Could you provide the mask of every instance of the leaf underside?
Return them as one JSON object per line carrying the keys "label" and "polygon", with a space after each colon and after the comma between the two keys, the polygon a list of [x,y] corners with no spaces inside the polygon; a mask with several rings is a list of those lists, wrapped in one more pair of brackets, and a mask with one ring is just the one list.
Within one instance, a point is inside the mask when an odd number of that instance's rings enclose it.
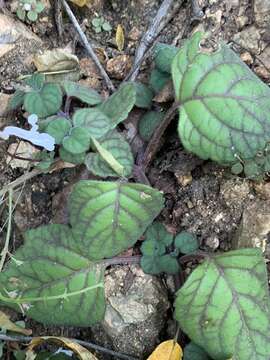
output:
{"label": "leaf underside", "polygon": [[206,350],[214,360],[224,360],[233,357],[234,360],[265,360],[270,358],[270,343],[269,298],[267,277],[264,259],[259,249],[241,249],[210,258],[194,270],[182,288],[178,291],[175,306],[175,316],[184,332],[197,344]]}
{"label": "leaf underside", "polygon": [[237,162],[239,158],[244,160],[254,158],[257,153],[265,148],[266,144],[270,139],[270,89],[255,76],[252,72],[228,46],[222,45],[219,50],[213,53],[202,52],[200,48],[201,33],[195,33],[193,37],[186,43],[173,60],[172,69],[176,97],[180,103],[180,113],[178,130],[183,145],[190,151],[205,159],[211,159],[222,164],[232,164]]}
{"label": "leaf underside", "polygon": [[[103,268],[97,263],[90,261],[85,252],[79,250],[68,226],[55,224],[46,226],[27,232],[25,238],[25,244],[14,255],[16,261],[11,261],[6,270],[0,274],[1,293],[7,297],[13,293],[17,297],[25,299],[38,298],[43,298],[42,300],[21,304],[23,311],[30,317],[45,324],[52,324],[90,326],[103,318],[105,307],[103,288],[90,289],[90,287],[103,281]],[[45,299],[59,294],[59,299]],[[12,305],[19,311],[19,305]]]}
{"label": "leaf underside", "polygon": [[99,259],[116,255],[134,244],[161,210],[163,206],[163,198],[160,192],[142,184],[137,184],[94,181],[79,181],[75,186],[70,198],[69,208],[70,214],[70,220],[74,237],[81,240],[76,244],[85,251],[91,259]]}
{"label": "leaf underside", "polygon": [[[106,134],[106,135],[99,139],[99,144],[112,154],[117,161],[122,165],[124,169],[123,176],[128,176],[131,174],[134,162],[132,153],[129,145],[124,139],[116,130],[112,130]],[[110,176],[115,177],[119,176],[115,172],[102,158],[98,153],[89,153],[85,159],[85,163],[89,171],[93,172],[95,175],[103,177],[108,177]]]}

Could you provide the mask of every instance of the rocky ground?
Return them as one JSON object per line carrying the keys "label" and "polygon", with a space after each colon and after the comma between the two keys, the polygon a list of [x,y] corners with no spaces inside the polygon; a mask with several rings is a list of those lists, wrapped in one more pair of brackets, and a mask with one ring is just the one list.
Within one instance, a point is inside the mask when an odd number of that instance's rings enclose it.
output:
{"label": "rocky ground", "polygon": [[[233,175],[228,170],[209,162],[204,162],[184,151],[176,135],[176,120],[168,129],[163,140],[163,144],[150,169],[148,175],[151,185],[165,192],[166,206],[160,216],[169,231],[177,232],[183,229],[196,233],[200,241],[201,248],[210,252],[252,245],[261,246],[266,252],[266,257],[270,256],[268,237],[270,230],[270,185],[268,181],[258,184]],[[27,326],[32,328],[35,335],[53,334],[80,338],[93,341],[113,349],[139,357],[148,353],[163,339],[173,335],[172,306],[174,286],[170,278],[159,278],[144,274],[138,265],[112,267],[107,271],[106,280],[107,312],[103,323],[92,329],[66,328],[48,328],[27,319]],[[230,44],[252,70],[266,83],[270,83],[270,0],[201,0],[196,3],[202,12],[201,18],[186,0],[159,37],[159,41],[179,46],[194,31],[199,29],[211,34],[213,42],[223,41]],[[100,91],[107,93],[98,72],[80,44],[68,19],[64,17],[64,30],[62,40],[58,38],[53,16],[52,2],[45,1],[47,8],[43,16],[34,24],[25,25],[13,16],[11,2],[7,1],[0,14],[0,127],[22,121],[14,115],[4,116],[8,100],[15,87],[17,77],[35,71],[32,61],[34,55],[46,49],[69,46],[80,58],[80,65],[84,75],[82,81]],[[89,39],[96,49],[105,68],[116,86],[122,81],[129,70],[140,39],[156,12],[161,2],[156,0],[94,0],[89,8],[73,8]],[[72,168],[41,175],[26,183],[23,190],[14,214],[13,250],[21,243],[21,233],[28,228],[49,222],[53,219],[65,218],[64,204],[70,185],[80,178],[89,176],[83,169]],[[0,140],[0,185],[8,184],[27,170],[20,166],[11,166],[7,151],[10,144]],[[96,33],[91,25],[91,19],[97,15],[102,16],[112,25],[113,32]],[[118,23],[125,29],[125,48],[121,53],[116,49],[114,35]],[[151,66],[151,56],[142,66],[139,78],[143,80],[148,77]],[[6,220],[6,209],[1,206],[1,223]],[[1,248],[3,240],[0,233]]]}

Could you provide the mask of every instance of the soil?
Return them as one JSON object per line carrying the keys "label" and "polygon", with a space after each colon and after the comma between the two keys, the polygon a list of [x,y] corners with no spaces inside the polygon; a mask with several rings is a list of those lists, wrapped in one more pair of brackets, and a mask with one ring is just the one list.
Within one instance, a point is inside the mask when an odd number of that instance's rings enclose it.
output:
{"label": "soil", "polygon": [[[232,241],[241,222],[242,214],[246,206],[260,197],[254,184],[243,178],[232,175],[229,170],[211,162],[203,161],[185,151],[177,137],[176,118],[166,132],[159,150],[147,174],[149,180],[152,186],[163,191],[166,199],[165,207],[159,218],[171,232],[176,233],[183,229],[196,233],[199,239],[201,249],[212,252],[232,249]],[[234,49],[251,68],[267,83],[270,79],[270,73],[265,52],[268,48],[270,39],[269,22],[265,23],[257,8],[255,13],[254,0],[201,0],[196,2],[203,13],[203,17],[196,17],[189,1],[184,1],[181,8],[161,33],[158,40],[170,44],[180,45],[194,30],[199,29],[210,32],[213,43],[217,43],[221,40],[233,45]],[[65,169],[51,173],[39,175],[25,184],[14,215],[11,254],[22,242],[22,233],[27,229],[51,222],[57,216],[58,221],[65,222],[66,217],[64,205],[71,185],[80,178],[86,178],[90,176],[80,167]],[[91,20],[96,16],[103,16],[111,25],[114,30],[120,23],[125,30],[125,48],[123,53],[133,58],[140,39],[160,5],[161,1],[153,0],[95,0],[89,8],[72,7],[76,16],[84,27],[87,37],[95,47],[101,48],[106,59],[110,59],[120,54],[115,45],[114,32],[110,33],[103,32],[96,34],[91,25]],[[28,28],[42,40],[42,49],[57,47],[64,47],[71,42],[77,55],[81,58],[88,57],[78,40],[74,41],[74,31],[66,16],[64,16],[64,30],[62,40],[58,38],[53,15],[54,10],[52,6],[35,25],[27,24]],[[20,47],[16,57],[12,54],[0,59],[0,88],[3,93],[13,92],[17,76],[29,72],[34,67],[20,63],[20,59],[28,49]],[[79,328],[51,327],[44,326],[26,318],[26,327],[33,329],[33,335],[45,335],[50,334],[91,340],[91,331]],[[0,140],[0,186],[10,183],[23,174],[26,170],[12,168],[6,163],[8,143]],[[148,78],[151,67],[151,56],[143,63],[139,79]],[[6,219],[7,209],[1,205],[1,226]],[[6,1],[4,13],[10,13],[10,2]],[[4,237],[0,233],[0,245],[2,249]],[[100,82],[101,89],[106,93],[106,87]],[[112,79],[117,87],[120,80]],[[16,116],[12,119],[21,122],[21,118]]]}

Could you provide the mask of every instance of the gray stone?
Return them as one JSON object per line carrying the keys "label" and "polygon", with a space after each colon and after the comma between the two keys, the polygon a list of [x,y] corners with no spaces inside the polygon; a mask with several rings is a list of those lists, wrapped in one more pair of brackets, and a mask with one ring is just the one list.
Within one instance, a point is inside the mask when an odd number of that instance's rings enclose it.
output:
{"label": "gray stone", "polygon": [[245,28],[245,29],[238,33],[233,36],[233,40],[238,44],[244,48],[250,51],[254,54],[259,54],[261,50],[259,44],[261,37],[260,32],[256,27],[252,25]]}
{"label": "gray stone", "polygon": [[270,201],[266,201],[257,199],[247,205],[243,212],[242,219],[241,223],[236,233],[232,243],[234,249],[252,247],[258,247],[265,251],[266,247],[268,233],[270,232]]}
{"label": "gray stone", "polygon": [[254,0],[254,8],[255,20],[258,26],[259,25],[261,27],[269,27],[270,19],[270,1],[268,0]]}
{"label": "gray stone", "polygon": [[114,350],[129,354],[135,356],[144,356],[149,354],[159,341],[159,334],[166,322],[166,313],[170,305],[165,287],[158,278],[144,273],[139,266],[134,265],[130,267],[126,266],[114,267],[111,272],[105,276],[106,311],[104,321],[93,329],[93,333],[100,339],[100,335],[103,331],[103,337],[106,343],[110,343]]}

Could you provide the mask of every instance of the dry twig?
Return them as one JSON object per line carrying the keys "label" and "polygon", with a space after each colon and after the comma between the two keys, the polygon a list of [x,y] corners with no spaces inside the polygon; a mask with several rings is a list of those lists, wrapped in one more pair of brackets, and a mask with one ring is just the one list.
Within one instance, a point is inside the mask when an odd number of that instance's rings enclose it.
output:
{"label": "dry twig", "polygon": [[140,67],[145,58],[148,53],[148,51],[164,27],[169,23],[171,19],[181,6],[183,1],[178,0],[175,6],[174,10],[171,15],[167,16],[169,11],[175,0],[163,0],[163,1],[156,15],[152,21],[149,28],[145,33],[141,40],[139,45],[136,51],[134,63],[132,68],[125,80],[134,81],[138,73]]}
{"label": "dry twig", "polygon": [[[73,342],[77,343],[87,348],[101,352],[115,357],[119,359],[128,360],[138,360],[138,358],[131,357],[131,356],[116,352],[112,350],[107,349],[101,346],[88,342],[76,339],[70,338],[69,340]],[[34,338],[35,337],[25,336],[14,336],[2,334],[0,334],[0,340],[7,341],[17,342],[26,343],[31,342]]]}
{"label": "dry twig", "polygon": [[86,50],[98,68],[109,90],[113,91],[116,89],[115,88],[109,77],[100,62],[91,45],[88,41],[86,36],[82,30],[78,22],[71,9],[67,3],[66,0],[61,0],[61,2],[72,23],[78,34]]}

